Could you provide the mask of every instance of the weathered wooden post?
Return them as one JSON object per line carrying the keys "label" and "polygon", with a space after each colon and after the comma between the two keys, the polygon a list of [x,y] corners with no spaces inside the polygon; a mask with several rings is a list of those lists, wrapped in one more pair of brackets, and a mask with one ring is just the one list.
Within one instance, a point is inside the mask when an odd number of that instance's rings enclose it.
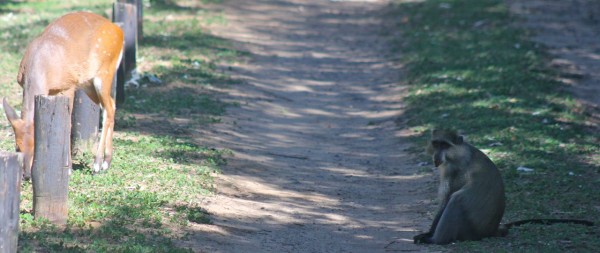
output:
{"label": "weathered wooden post", "polygon": [[20,193],[22,170],[21,171],[22,160],[19,153],[0,152],[0,253],[13,253],[17,252],[18,236]]}
{"label": "weathered wooden post", "polygon": [[[113,82],[111,89],[111,96],[115,101],[118,107],[117,100],[117,87],[120,87],[124,90],[120,93],[124,93],[125,74],[124,63],[125,60],[123,56],[117,70],[114,75]],[[124,23],[120,22],[112,22],[116,25],[123,29],[124,25]]]}
{"label": "weathered wooden post", "polygon": [[134,70],[136,67],[137,45],[137,7],[133,4],[116,2],[113,6],[113,22],[118,23],[123,23],[123,27],[120,27],[123,29],[125,38],[125,49],[124,58],[126,74],[129,75],[131,70]]}
{"label": "weathered wooden post", "polygon": [[[113,4],[113,22],[123,24],[122,28],[125,36],[125,47],[122,61],[118,71],[117,83],[116,100],[117,104],[122,104],[125,100],[124,86],[125,80],[131,78],[131,71],[136,69],[137,43],[137,8],[134,4],[117,2]],[[124,79],[120,80],[121,73],[124,73]]]}
{"label": "weathered wooden post", "polygon": [[69,149],[70,143],[70,125],[71,121],[69,111],[69,98],[62,96],[47,96],[39,95],[35,97],[35,111],[34,115],[35,127],[34,133],[35,137],[35,150],[32,171],[33,199],[33,210],[35,218],[45,218],[54,224],[59,225],[65,225],[68,217],[67,201],[69,174],[71,169],[71,165]]}
{"label": "weathered wooden post", "polygon": [[135,5],[137,10],[137,36],[138,42],[143,40],[143,5],[142,0],[118,0],[118,2],[127,3]]}
{"label": "weathered wooden post", "polygon": [[93,148],[95,142],[99,131],[100,118],[100,106],[93,102],[86,94],[83,90],[77,90],[74,99],[71,128],[71,152],[72,156],[80,155],[85,152],[94,153],[95,151]]}

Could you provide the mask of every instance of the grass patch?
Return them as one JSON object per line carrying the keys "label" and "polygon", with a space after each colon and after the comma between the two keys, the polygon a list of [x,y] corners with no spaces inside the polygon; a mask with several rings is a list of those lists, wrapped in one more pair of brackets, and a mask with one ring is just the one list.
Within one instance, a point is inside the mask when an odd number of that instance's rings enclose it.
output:
{"label": "grass patch", "polygon": [[[392,15],[400,16],[396,29],[403,31],[397,44],[407,65],[407,82],[411,91],[406,99],[407,109],[404,120],[417,135],[415,142],[424,143],[428,135],[428,130],[435,127],[449,127],[461,130],[468,136],[469,141],[489,155],[501,169],[505,181],[508,201],[504,222],[536,217],[579,218],[600,222],[597,217],[600,197],[600,162],[592,157],[600,152],[597,133],[585,126],[585,118],[574,99],[560,89],[562,84],[556,81],[556,73],[546,67],[547,58],[539,46],[528,40],[528,31],[516,29],[503,1],[495,0],[469,1],[463,0],[431,1],[416,3],[395,3]],[[514,229],[507,238],[494,238],[479,242],[459,243],[446,248],[452,251],[465,252],[563,252],[568,251],[593,252],[600,249],[600,241],[595,239],[600,231],[596,228],[584,228],[574,225],[539,226],[533,225]],[[535,173],[523,174],[515,171],[518,166],[533,168]]]}
{"label": "grass patch", "polygon": [[[197,202],[214,191],[213,176],[225,162],[230,151],[197,145],[187,129],[197,129],[218,121],[228,105],[217,98],[218,89],[236,83],[217,66],[221,63],[235,61],[246,54],[234,50],[228,41],[206,34],[203,26],[215,22],[225,22],[221,15],[202,8],[201,2],[217,4],[221,1],[146,1],[144,29],[144,39],[140,44],[138,55],[138,69],[141,74],[156,77],[162,82],[141,81],[139,86],[127,88],[126,102],[117,109],[115,148],[112,167],[106,174],[91,175],[90,165],[93,155],[87,154],[75,159],[69,189],[69,217],[66,229],[59,229],[42,220],[34,220],[32,214],[32,188],[29,182],[24,183],[22,191],[21,216],[21,232],[19,236],[19,252],[188,252],[192,250],[178,247],[174,241],[186,235],[186,226],[195,223],[210,223],[210,214]],[[86,10],[104,15],[110,12],[113,0],[95,0],[91,1],[0,1],[0,83],[0,97],[5,97],[19,109],[23,90],[16,82],[17,68],[27,44],[53,20],[69,11]],[[0,150],[15,150],[12,130],[2,112],[0,119],[0,137]]]}

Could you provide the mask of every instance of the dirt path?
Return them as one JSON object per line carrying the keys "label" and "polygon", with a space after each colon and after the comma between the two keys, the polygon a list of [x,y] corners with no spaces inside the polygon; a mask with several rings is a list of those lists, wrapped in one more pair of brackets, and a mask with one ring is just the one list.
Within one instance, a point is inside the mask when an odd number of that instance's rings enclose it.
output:
{"label": "dirt path", "polygon": [[231,68],[233,77],[244,80],[244,84],[233,86],[227,99],[241,104],[229,110],[223,121],[208,132],[197,132],[200,142],[233,150],[234,154],[217,179],[218,195],[202,200],[202,204],[212,215],[213,225],[196,225],[190,228],[190,235],[182,245],[194,248],[198,252],[378,252],[421,251],[427,249],[411,244],[416,229],[425,229],[429,220],[424,214],[424,200],[432,199],[430,176],[419,176],[417,162],[404,151],[408,146],[394,120],[402,113],[399,65],[385,58],[390,51],[384,39],[380,38],[382,26],[381,14],[387,5],[385,1],[272,0],[252,1],[225,1],[223,10],[228,21],[227,26],[210,28],[213,33],[236,42],[240,48],[252,54],[251,61]]}
{"label": "dirt path", "polygon": [[553,58],[548,64],[560,71],[560,81],[568,85],[568,91],[572,93],[584,107],[585,113],[590,116],[590,126],[596,128],[600,125],[600,3],[596,0],[566,0],[562,1],[544,0],[521,1],[507,0],[511,13],[520,18],[518,24],[533,32],[533,40],[544,46]]}

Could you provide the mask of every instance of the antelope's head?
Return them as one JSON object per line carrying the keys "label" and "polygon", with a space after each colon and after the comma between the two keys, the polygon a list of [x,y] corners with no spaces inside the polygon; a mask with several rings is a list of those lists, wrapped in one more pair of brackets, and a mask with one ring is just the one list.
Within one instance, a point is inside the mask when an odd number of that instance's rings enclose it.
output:
{"label": "antelope's head", "polygon": [[3,107],[5,111],[6,116],[12,127],[15,135],[16,151],[23,153],[23,165],[22,170],[24,179],[29,179],[31,176],[31,169],[33,160],[34,146],[34,133],[33,122],[27,122],[19,117],[17,115],[14,109],[7,103],[6,99],[3,99]]}

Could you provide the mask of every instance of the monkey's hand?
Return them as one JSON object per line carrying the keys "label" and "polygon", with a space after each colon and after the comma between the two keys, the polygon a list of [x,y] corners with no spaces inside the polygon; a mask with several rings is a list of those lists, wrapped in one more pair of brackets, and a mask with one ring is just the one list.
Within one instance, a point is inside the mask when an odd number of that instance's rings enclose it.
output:
{"label": "monkey's hand", "polygon": [[420,234],[413,237],[414,243],[417,244],[431,244],[431,239],[433,235],[431,232],[427,232],[427,233]]}

